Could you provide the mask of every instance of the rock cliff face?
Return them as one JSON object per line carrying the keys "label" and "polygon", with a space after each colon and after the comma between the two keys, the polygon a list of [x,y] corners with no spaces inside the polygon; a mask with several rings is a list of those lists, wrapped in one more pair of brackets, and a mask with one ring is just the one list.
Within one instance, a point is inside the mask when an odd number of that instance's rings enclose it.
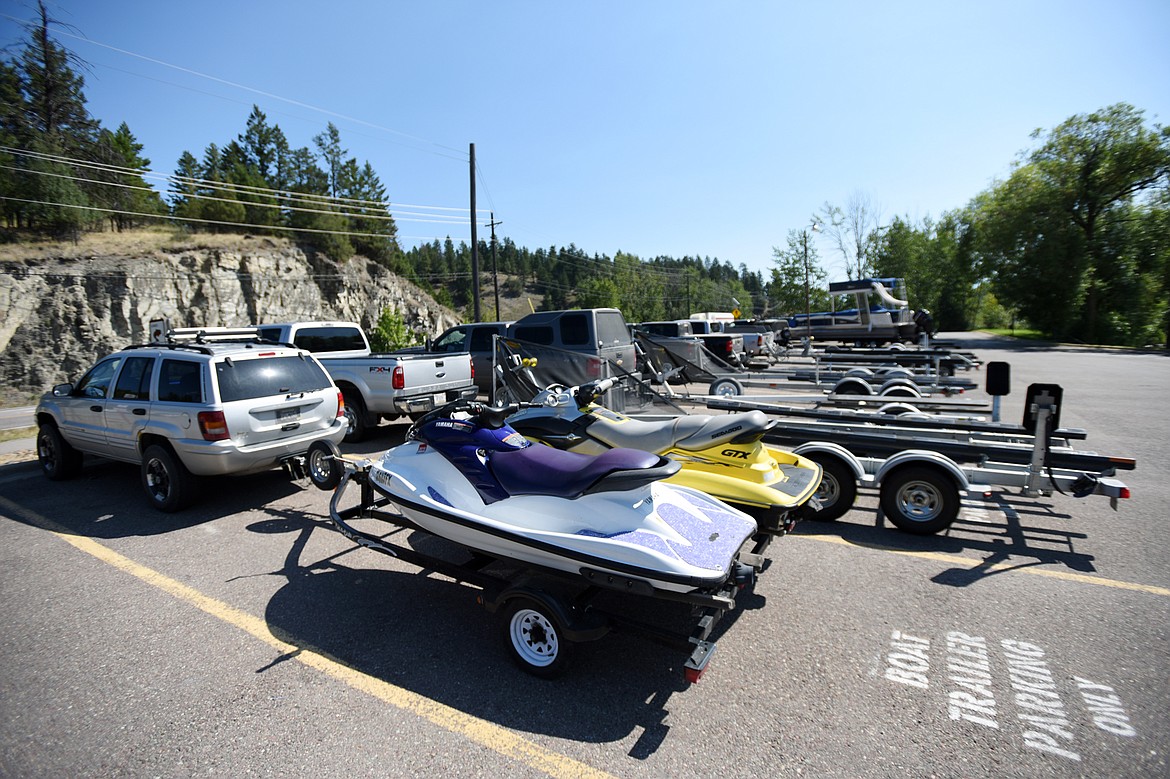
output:
{"label": "rock cliff face", "polygon": [[96,254],[92,248],[0,250],[0,387],[9,393],[39,393],[60,382],[75,381],[96,358],[132,343],[146,343],[149,320],[166,317],[172,326],[239,326],[253,323],[332,319],[358,321],[369,331],[385,307],[396,311],[410,328],[431,338],[460,319],[410,282],[359,256],[341,264],[321,255],[308,255],[285,239],[239,237],[233,240],[150,248],[123,254]]}

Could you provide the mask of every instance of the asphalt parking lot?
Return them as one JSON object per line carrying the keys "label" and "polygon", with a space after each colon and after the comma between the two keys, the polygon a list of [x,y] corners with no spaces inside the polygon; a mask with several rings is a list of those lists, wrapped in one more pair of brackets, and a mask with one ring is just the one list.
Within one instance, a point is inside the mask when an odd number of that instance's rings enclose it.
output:
{"label": "asphalt parking lot", "polygon": [[[1170,546],[1165,543],[1169,502],[1166,403],[1170,356],[1061,346],[1043,349],[971,334],[962,343],[983,358],[1011,363],[1013,391],[1005,400],[1004,419],[1019,420],[1028,383],[1057,383],[1065,388],[1061,425],[1089,430],[1082,448],[1136,458],[1137,470],[1119,473],[1133,493],[1115,513],[1104,498],[1034,500],[1008,494],[968,498],[957,523],[944,535],[917,538],[875,523],[877,496],[869,493],[838,523],[806,523],[771,547],[772,562],[740,609],[720,625],[718,650],[703,681],[687,686],[677,652],[620,635],[582,646],[567,676],[550,683],[529,677],[508,662],[496,619],[475,605],[475,590],[353,545],[330,528],[326,494],[273,473],[208,482],[200,502],[178,516],[149,510],[132,466],[90,461],[77,481],[51,484],[21,456],[9,456],[0,469],[0,777],[96,776],[598,776],[1041,777],[1170,775]],[[399,441],[407,425],[395,422],[353,450],[373,454]]]}

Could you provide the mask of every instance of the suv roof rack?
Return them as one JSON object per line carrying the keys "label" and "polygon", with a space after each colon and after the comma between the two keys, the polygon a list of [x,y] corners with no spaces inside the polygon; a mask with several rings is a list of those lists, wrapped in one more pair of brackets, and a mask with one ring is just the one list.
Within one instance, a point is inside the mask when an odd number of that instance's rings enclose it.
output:
{"label": "suv roof rack", "polygon": [[262,342],[258,327],[197,327],[171,328],[166,318],[151,321],[149,327],[151,343],[160,346],[171,344],[203,344],[233,342]]}

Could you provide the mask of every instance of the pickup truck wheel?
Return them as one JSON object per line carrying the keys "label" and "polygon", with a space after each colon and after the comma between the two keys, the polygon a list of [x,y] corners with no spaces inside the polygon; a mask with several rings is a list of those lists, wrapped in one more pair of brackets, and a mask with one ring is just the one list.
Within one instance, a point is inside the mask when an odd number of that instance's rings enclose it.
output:
{"label": "pickup truck wheel", "polygon": [[807,516],[811,520],[824,522],[835,521],[851,509],[856,499],[857,487],[855,473],[836,456],[809,454],[804,456],[820,465],[822,469],[822,479],[813,497],[821,504],[820,510]]}
{"label": "pickup truck wheel", "polygon": [[141,465],[141,479],[143,487],[153,507],[161,511],[171,513],[180,510],[189,503],[195,491],[195,478],[177,458],[166,447],[153,445],[146,448]]}
{"label": "pickup truck wheel", "polygon": [[306,455],[307,469],[310,480],[317,488],[327,491],[333,491],[340,482],[343,474],[343,466],[337,459],[341,455],[340,451],[332,441],[320,440],[310,445]]}
{"label": "pickup truck wheel", "polygon": [[37,441],[38,461],[43,472],[50,480],[57,481],[70,479],[78,475],[82,467],[83,455],[64,440],[55,424],[48,422],[41,425],[38,430]]}
{"label": "pickup truck wheel", "polygon": [[364,404],[359,396],[351,393],[344,393],[344,416],[347,426],[344,441],[348,443],[356,443],[364,440],[367,430],[367,414]]}
{"label": "pickup truck wheel", "polygon": [[957,517],[960,504],[958,489],[952,480],[936,468],[926,467],[905,467],[883,478],[880,501],[883,513],[897,527],[906,532],[921,535],[935,534],[949,527]]}

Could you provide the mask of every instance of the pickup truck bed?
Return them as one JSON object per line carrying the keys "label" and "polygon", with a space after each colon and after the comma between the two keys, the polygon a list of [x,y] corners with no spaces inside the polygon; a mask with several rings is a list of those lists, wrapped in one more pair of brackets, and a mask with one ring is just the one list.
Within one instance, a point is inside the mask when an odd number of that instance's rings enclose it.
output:
{"label": "pickup truck bed", "polygon": [[439,355],[420,353],[371,354],[368,340],[359,326],[351,322],[301,322],[258,326],[264,338],[291,344],[302,344],[318,358],[344,396],[347,425],[346,442],[355,442],[363,439],[368,429],[383,419],[394,419],[404,415],[415,417],[445,403],[478,392],[473,380],[472,358],[468,353]]}

